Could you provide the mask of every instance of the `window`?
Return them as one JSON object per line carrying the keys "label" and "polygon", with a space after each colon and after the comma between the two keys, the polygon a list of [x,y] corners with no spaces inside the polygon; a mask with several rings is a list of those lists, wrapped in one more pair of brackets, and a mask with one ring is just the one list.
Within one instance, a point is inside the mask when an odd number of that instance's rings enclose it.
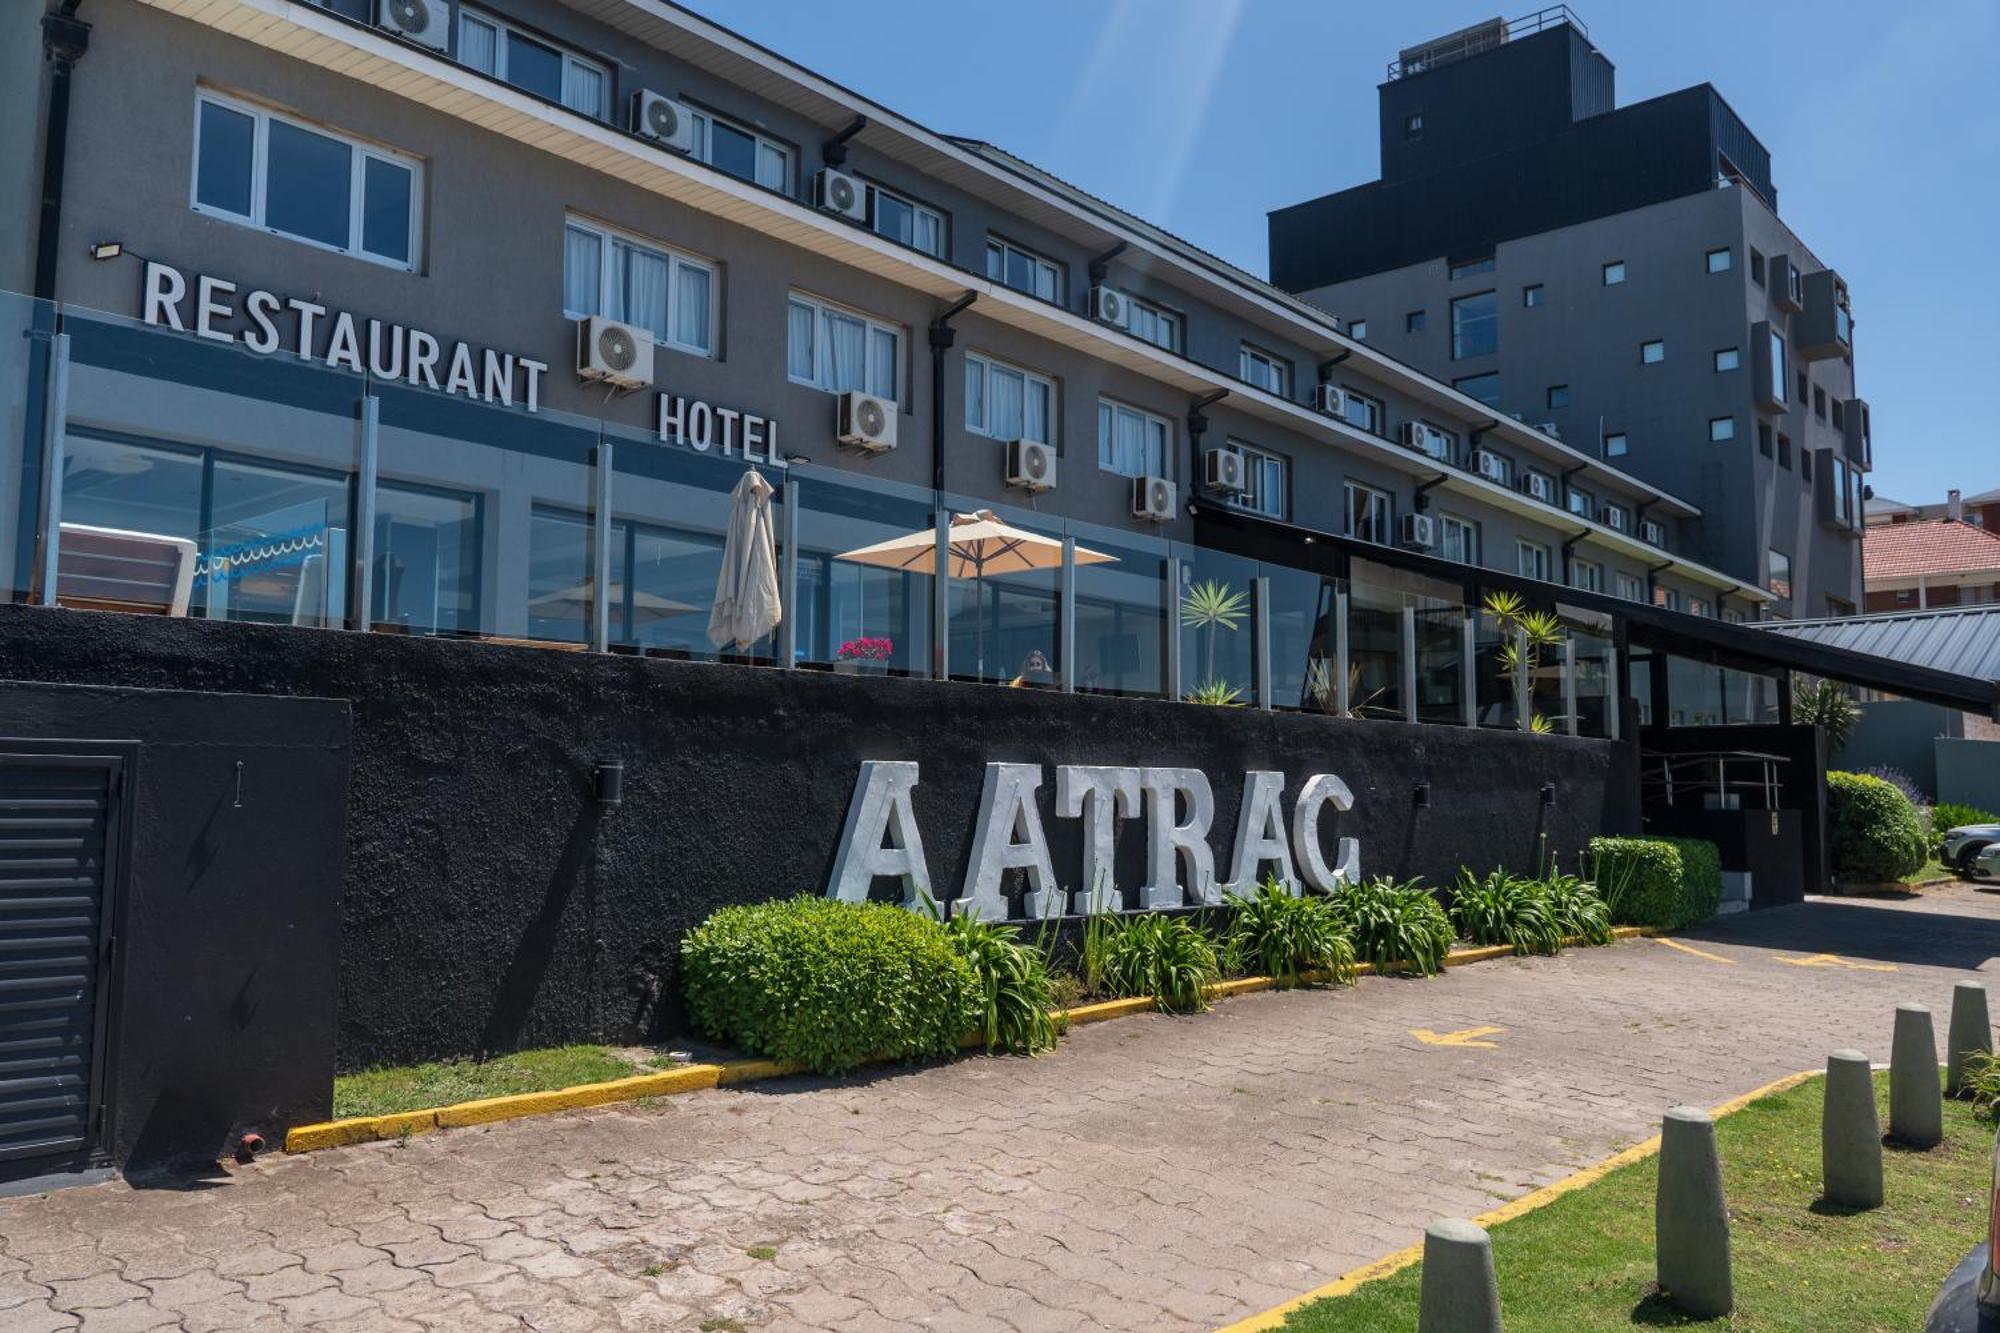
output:
{"label": "window", "polygon": [[1456,298],[1451,302],[1453,358],[1460,359],[1491,354],[1497,351],[1498,327],[1496,293],[1489,291]]}
{"label": "window", "polygon": [[194,209],[325,248],[411,271],[416,270],[421,168],[416,160],[326,132],[262,109],[203,92],[198,98],[191,205]]}
{"label": "window", "polygon": [[1349,321],[1349,335],[1356,340],[1366,340],[1368,332],[1368,322],[1364,319]]}
{"label": "window", "polygon": [[1522,287],[1522,303],[1525,308],[1533,308],[1542,306],[1546,299],[1545,287],[1541,284],[1533,284]]}
{"label": "window", "polygon": [[1570,585],[1577,589],[1592,592],[1602,592],[1603,568],[1601,564],[1580,560],[1572,559],[1570,571]]}
{"label": "window", "polygon": [[1173,430],[1163,418],[1108,400],[1100,399],[1098,411],[1099,447],[1099,466],[1103,470],[1129,477],[1168,476],[1167,457]]}
{"label": "window", "polygon": [[965,401],[965,429],[1003,441],[1024,439],[1054,444],[1055,397],[1054,382],[1043,376],[969,352],[966,358]]}
{"label": "window", "polygon": [[1652,599],[1654,606],[1680,613],[1684,608],[1683,594],[1679,590],[1663,587],[1655,587]]}
{"label": "window", "polygon": [[1789,377],[1787,365],[1786,344],[1782,335],[1774,329],[1769,333],[1772,382],[1770,386],[1772,402],[1786,404]]}
{"label": "window", "polygon": [[1445,559],[1471,565],[1480,564],[1480,531],[1476,522],[1454,515],[1444,514],[1439,516],[1440,540],[1440,555]]}
{"label": "window", "polygon": [[1740,356],[1739,349],[1733,347],[1716,350],[1713,357],[1713,368],[1716,373],[1734,372],[1740,368]]}
{"label": "window", "polygon": [[1626,279],[1626,267],[1624,261],[1612,261],[1602,265],[1602,285],[1607,287],[1622,284]]}
{"label": "window", "polygon": [[1787,600],[1792,596],[1791,563],[1789,556],[1775,549],[1768,549],[1767,554],[1769,573],[1767,586],[1774,596]]}
{"label": "window", "polygon": [[899,402],[902,336],[900,327],[794,292],[788,301],[788,379],[836,394],[857,389],[892,402]]}
{"label": "window", "polygon": [[1379,435],[1384,434],[1384,406],[1379,400],[1343,387],[1342,392],[1342,414],[1348,423],[1372,434]]}
{"label": "window", "polygon": [[791,152],[787,146],[747,128],[705,111],[692,111],[690,117],[694,156],[727,173],[771,190],[785,192],[789,189]]}
{"label": "window", "polygon": [[1349,480],[1345,485],[1345,513],[1347,534],[1361,540],[1387,544],[1393,537],[1393,498],[1388,492]]}
{"label": "window", "polygon": [[1124,298],[1127,315],[1125,327],[1134,336],[1170,351],[1181,352],[1183,344],[1184,319],[1181,314],[1128,294]]}
{"label": "window", "polygon": [[1688,600],[1688,613],[1698,618],[1707,618],[1712,616],[1712,611],[1707,601],[1703,598],[1691,596]]}
{"label": "window", "polygon": [[1244,490],[1230,502],[1238,508],[1278,519],[1285,518],[1288,492],[1288,460],[1281,456],[1232,439],[1229,444],[1244,460]]}
{"label": "window", "polygon": [[1594,519],[1596,510],[1595,496],[1589,491],[1572,486],[1568,488],[1566,498],[1568,511],[1572,514],[1587,519]]}
{"label": "window", "polygon": [[867,187],[874,230],[882,236],[935,257],[944,257],[945,223],[941,213],[870,183]]}
{"label": "window", "polygon": [[1424,127],[1424,114],[1420,111],[1410,113],[1405,117],[1404,132],[1406,139],[1415,139],[1421,137]]}
{"label": "window", "polygon": [[1725,442],[1735,439],[1735,422],[1733,417],[1710,418],[1708,426],[1710,442]]}
{"label": "window", "polygon": [[1790,470],[1792,466],[1792,443],[1787,435],[1779,434],[1777,438],[1777,459],[1779,467]]}
{"label": "window", "polygon": [[1809,379],[1807,370],[1800,369],[1797,374],[1797,394],[1796,401],[1802,409],[1807,403],[1809,396]]}
{"label": "window", "polygon": [[1060,303],[1063,298],[1062,269],[1055,263],[1005,241],[989,238],[986,249],[986,265],[988,278],[1011,288],[1047,301]]}
{"label": "window", "polygon": [[1615,432],[1604,436],[1604,456],[1609,457],[1618,457],[1627,455],[1629,451],[1629,443],[1627,434],[1623,432]]}
{"label": "window", "polygon": [[1426,322],[1425,313],[1420,310],[1413,310],[1403,316],[1403,333],[1422,333]]}
{"label": "window", "polygon": [[571,218],[565,225],[564,311],[571,319],[599,315],[650,330],[657,342],[698,355],[714,355],[716,281],[712,264]]}
{"label": "window", "polygon": [[1558,409],[1567,407],[1569,403],[1569,389],[1567,385],[1555,385],[1549,387],[1546,392],[1546,406],[1550,409]]}
{"label": "window", "polygon": [[1649,340],[1642,343],[1640,349],[1641,360],[1642,364],[1656,364],[1664,361],[1664,342],[1660,340]]}
{"label": "window", "polygon": [[1765,256],[1753,248],[1749,251],[1751,280],[1760,288],[1764,286],[1766,281]]}
{"label": "window", "polygon": [[1843,429],[1845,424],[1844,415],[1844,405],[1842,401],[1836,398],[1831,401],[1831,425],[1836,429]]}
{"label": "window", "polygon": [[1552,549],[1548,544],[1517,540],[1517,571],[1521,576],[1550,582],[1553,563]]}
{"label": "window", "polygon": [[1456,466],[1458,457],[1458,438],[1456,434],[1441,427],[1432,422],[1426,420],[1417,423],[1427,428],[1422,437],[1422,449],[1429,456],[1440,462]]}
{"label": "window", "polygon": [[1709,249],[1705,256],[1707,273],[1714,274],[1730,271],[1733,265],[1732,251],[1727,247]]}
{"label": "window", "polygon": [[1243,344],[1240,350],[1239,373],[1241,378],[1280,397],[1289,396],[1291,369],[1290,363],[1250,344]]}
{"label": "window", "polygon": [[1814,450],[1801,450],[1799,457],[1800,469],[1802,481],[1810,483],[1813,479],[1814,467]]}
{"label": "window", "polygon": [[493,76],[551,102],[555,102],[601,120],[608,114],[610,75],[605,67],[531,36],[490,14],[460,7],[458,19],[458,59],[466,66]]}
{"label": "window", "polygon": [[1448,277],[1453,280],[1492,271],[1495,267],[1495,256],[1491,254],[1451,262],[1448,267]]}
{"label": "window", "polygon": [[1491,406],[1497,406],[1501,393],[1500,378],[1497,372],[1488,372],[1483,374],[1455,379],[1452,386],[1474,399]]}
{"label": "window", "polygon": [[1761,453],[1766,457],[1774,457],[1774,452],[1772,430],[1768,423],[1759,422],[1757,428],[1758,445]]}
{"label": "window", "polygon": [[1615,574],[1615,595],[1621,599],[1636,602],[1644,602],[1645,596],[1643,580],[1636,576],[1621,572]]}
{"label": "window", "polygon": [[1813,386],[1813,411],[1823,421],[1827,419],[1827,399],[1824,389],[1819,386]]}
{"label": "window", "polygon": [[1621,532],[1631,531],[1630,512],[1624,505],[1606,503],[1595,516],[1598,521]]}

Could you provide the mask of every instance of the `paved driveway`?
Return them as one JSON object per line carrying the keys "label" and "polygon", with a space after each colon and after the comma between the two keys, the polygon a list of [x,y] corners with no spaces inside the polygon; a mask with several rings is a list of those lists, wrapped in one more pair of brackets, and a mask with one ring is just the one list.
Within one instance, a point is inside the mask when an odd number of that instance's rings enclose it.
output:
{"label": "paved driveway", "polygon": [[[1912,903],[1817,902],[1717,923],[1667,944],[1641,940],[1553,959],[1486,963],[1428,982],[1371,978],[1352,991],[1245,996],[1197,1018],[1140,1017],[1079,1030],[1051,1057],[961,1062],[836,1082],[796,1080],[274,1161],[189,1189],[138,1189],[119,1183],[0,1203],[0,1329],[367,1329],[1202,1329],[1255,1312],[1413,1240],[1434,1216],[1475,1214],[1648,1135],[1670,1103],[1715,1104],[1853,1044],[1886,1059],[1894,1003],[1930,1002],[1941,1039],[1952,983],[2000,956],[2000,900],[1955,887]],[[1491,1047],[1424,1044],[1412,1030],[1449,1034],[1486,1026]]]}

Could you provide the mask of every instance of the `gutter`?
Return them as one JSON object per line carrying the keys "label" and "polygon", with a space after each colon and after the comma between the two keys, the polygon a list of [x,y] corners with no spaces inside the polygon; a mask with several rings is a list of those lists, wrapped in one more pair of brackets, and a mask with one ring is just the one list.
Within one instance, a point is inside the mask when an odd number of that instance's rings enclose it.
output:
{"label": "gutter", "polygon": [[941,496],[944,490],[945,414],[943,407],[946,374],[945,365],[947,353],[954,344],[956,331],[949,322],[974,303],[980,294],[969,290],[937,315],[929,326],[928,337],[932,360],[932,439],[933,487]]}

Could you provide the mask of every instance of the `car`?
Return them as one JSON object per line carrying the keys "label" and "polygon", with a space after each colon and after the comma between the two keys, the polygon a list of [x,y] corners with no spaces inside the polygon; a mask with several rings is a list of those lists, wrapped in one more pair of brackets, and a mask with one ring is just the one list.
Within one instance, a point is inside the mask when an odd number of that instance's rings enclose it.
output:
{"label": "car", "polygon": [[1970,875],[1972,858],[1983,849],[2000,843],[2000,823],[1980,823],[1954,827],[1945,834],[1939,860],[1942,865],[1963,875]]}
{"label": "car", "polygon": [[2000,1270],[1996,1268],[1991,1240],[2000,1226],[2000,1139],[1996,1139],[1990,1175],[1988,1240],[1978,1244],[1950,1274],[1928,1314],[1924,1333],[2000,1333]]}
{"label": "car", "polygon": [[1996,842],[1972,852],[1963,872],[1974,882],[1981,883],[2000,882],[2000,842]]}

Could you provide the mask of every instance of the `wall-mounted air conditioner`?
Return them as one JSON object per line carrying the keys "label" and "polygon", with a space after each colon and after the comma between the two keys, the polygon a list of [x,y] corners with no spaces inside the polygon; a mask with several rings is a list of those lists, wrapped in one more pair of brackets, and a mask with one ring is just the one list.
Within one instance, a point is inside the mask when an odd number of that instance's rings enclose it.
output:
{"label": "wall-mounted air conditioner", "polygon": [[1409,513],[1402,516],[1400,523],[1400,544],[1405,547],[1420,550],[1430,550],[1435,544],[1436,519],[1427,514]]}
{"label": "wall-mounted air conditioner", "polygon": [[661,145],[684,153],[691,152],[693,147],[692,120],[685,107],[672,99],[648,89],[640,89],[634,93],[632,103],[632,127],[633,131]]}
{"label": "wall-mounted air conditioner", "polygon": [[1007,447],[1007,479],[1009,485],[1033,492],[1039,492],[1054,489],[1056,482],[1056,453],[1049,444],[1038,441],[1021,439],[1010,442]]}
{"label": "wall-mounted air conditioner", "polygon": [[1555,486],[1552,478],[1544,474],[1533,472],[1524,474],[1521,484],[1523,492],[1538,501],[1551,504],[1555,503]]}
{"label": "wall-mounted air conditioner", "polygon": [[1492,450],[1477,449],[1472,452],[1468,465],[1480,477],[1505,485],[1507,478],[1506,460]]}
{"label": "wall-mounted air conditioner", "polygon": [[866,194],[861,182],[846,174],[829,167],[817,172],[814,179],[814,196],[816,207],[858,222],[865,222],[867,218]]}
{"label": "wall-mounted air conditioner", "polygon": [[1657,520],[1645,519],[1640,522],[1640,533],[1641,539],[1649,544],[1659,547],[1666,547],[1666,534],[1664,525]]}
{"label": "wall-mounted air conditioner", "polygon": [[1208,489],[1240,494],[1245,488],[1245,470],[1243,456],[1233,449],[1218,448],[1205,451],[1203,455],[1203,482]]}
{"label": "wall-mounted air conditioner", "polygon": [[1315,410],[1327,415],[1338,417],[1345,417],[1345,399],[1343,391],[1335,384],[1322,383],[1315,386],[1312,403]]}
{"label": "wall-mounted air conditioner", "polygon": [[654,339],[651,331],[598,316],[578,320],[577,372],[580,378],[608,383],[627,389],[645,388],[654,382]]}
{"label": "wall-mounted air conditioner", "polygon": [[1135,518],[1158,523],[1171,522],[1176,516],[1177,490],[1173,482],[1161,477],[1143,476],[1132,479],[1132,511]]}
{"label": "wall-mounted air conditioner", "polygon": [[1126,327],[1129,311],[1127,299],[1122,293],[1108,286],[1100,285],[1091,288],[1089,292],[1089,308],[1091,317],[1101,322],[1118,327]]}
{"label": "wall-mounted air conditioner", "polygon": [[1606,526],[1616,531],[1625,532],[1627,527],[1627,511],[1621,506],[1606,503],[1600,510],[1600,521]]}
{"label": "wall-mounted air conditioner", "polygon": [[897,447],[897,409],[895,403],[855,390],[849,390],[838,397],[837,435],[841,444],[873,453],[887,452]]}
{"label": "wall-mounted air conditioner", "polygon": [[379,26],[409,40],[441,52],[449,50],[450,10],[447,0],[380,0],[377,13]]}

